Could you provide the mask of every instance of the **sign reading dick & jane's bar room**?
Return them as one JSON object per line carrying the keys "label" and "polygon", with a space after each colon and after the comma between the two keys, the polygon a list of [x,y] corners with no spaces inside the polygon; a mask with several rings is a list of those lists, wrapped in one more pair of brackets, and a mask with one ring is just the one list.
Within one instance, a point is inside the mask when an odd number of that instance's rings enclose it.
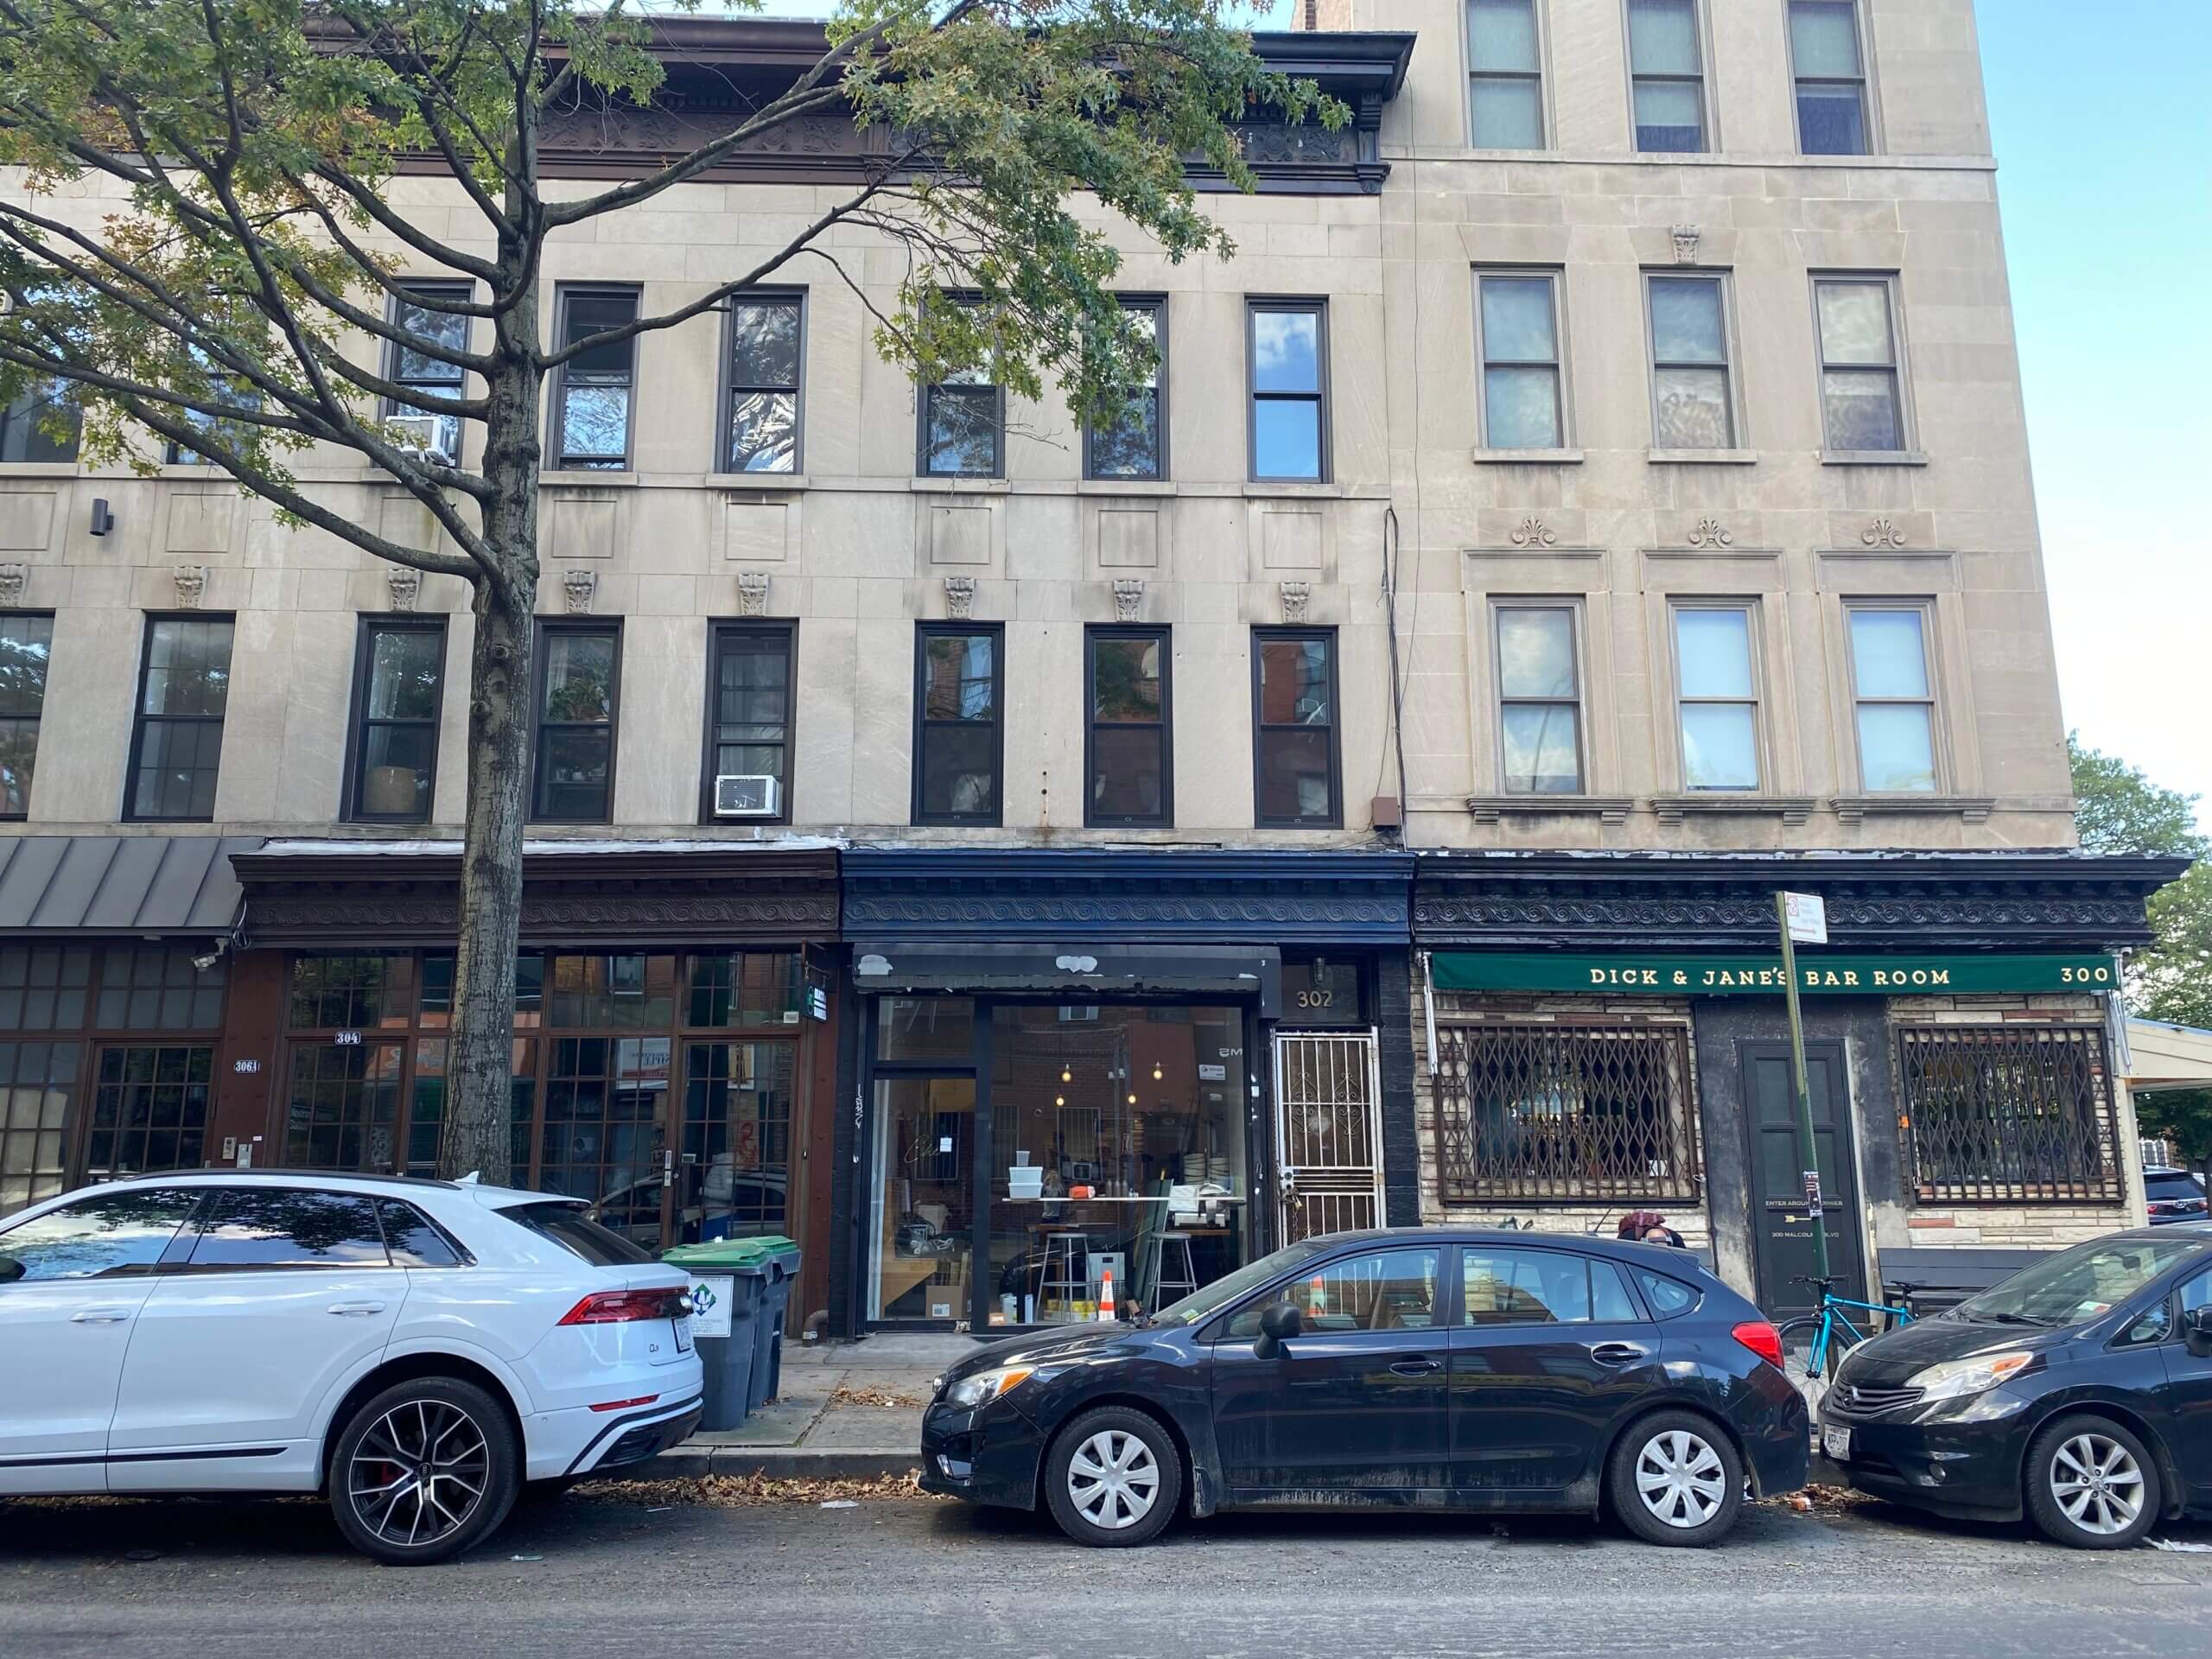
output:
{"label": "sign reading dick & jane's bar room", "polygon": [[[1625,951],[1598,954],[1439,952],[1432,959],[1433,982],[1439,989],[1573,992],[1687,996],[1781,994],[1786,988],[1780,958],[1753,955],[1658,955]],[[2116,989],[2121,982],[2114,959],[2106,955],[1967,955],[1943,957],[1899,955],[1821,955],[1797,957],[1800,993],[1884,995],[2077,992]]]}

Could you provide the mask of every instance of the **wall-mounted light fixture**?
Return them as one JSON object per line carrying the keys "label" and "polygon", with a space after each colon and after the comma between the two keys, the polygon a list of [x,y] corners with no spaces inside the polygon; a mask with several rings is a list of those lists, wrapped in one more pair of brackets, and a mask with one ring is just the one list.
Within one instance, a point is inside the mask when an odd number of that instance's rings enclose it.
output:
{"label": "wall-mounted light fixture", "polygon": [[114,518],[106,498],[94,498],[91,503],[90,532],[93,537],[103,537],[109,534],[114,524]]}

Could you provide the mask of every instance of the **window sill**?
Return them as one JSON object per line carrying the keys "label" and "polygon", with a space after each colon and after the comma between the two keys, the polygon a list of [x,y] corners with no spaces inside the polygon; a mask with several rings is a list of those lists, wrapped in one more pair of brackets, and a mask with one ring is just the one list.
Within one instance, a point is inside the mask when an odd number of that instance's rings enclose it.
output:
{"label": "window sill", "polygon": [[1586,460],[1583,449],[1567,448],[1535,449],[1495,448],[1478,446],[1469,451],[1469,460],[1475,465],[1522,464],[1533,465],[1580,465]]}
{"label": "window sill", "polygon": [[1813,798],[1765,795],[1754,792],[1712,791],[1652,798],[1649,804],[1662,825],[1681,825],[1688,817],[1712,815],[1769,815],[1780,817],[1785,824],[1793,827],[1806,824],[1815,803]]}
{"label": "window sill", "polygon": [[1560,815],[1597,815],[1607,825],[1624,824],[1633,803],[1630,798],[1573,794],[1511,794],[1467,797],[1465,806],[1478,823],[1496,823],[1503,817],[1544,817]]}
{"label": "window sill", "polygon": [[1823,448],[1819,454],[1822,466],[1886,466],[1916,467],[1930,465],[1929,459],[1925,454],[1916,451],[1838,451]]}
{"label": "window sill", "polygon": [[1344,486],[1335,482],[1287,480],[1247,480],[1243,488],[1243,498],[1249,499],[1341,499],[1345,493]]}
{"label": "window sill", "polygon": [[793,474],[746,473],[720,473],[707,475],[707,485],[728,494],[753,494],[802,492],[809,488],[810,481],[807,475]]}
{"label": "window sill", "polygon": [[1173,481],[1162,480],[1140,480],[1087,479],[1077,481],[1076,487],[1078,494],[1109,496],[1174,496],[1177,493],[1177,486]]}
{"label": "window sill", "polygon": [[0,481],[16,479],[35,480],[73,480],[84,475],[78,463],[72,461],[17,461],[14,462],[0,462]]}
{"label": "window sill", "polygon": [[1974,798],[1935,793],[1879,794],[1834,797],[1829,804],[1842,823],[1856,825],[1870,816],[1955,815],[1967,823],[1986,821],[1995,804],[1992,798]]}
{"label": "window sill", "polygon": [[908,490],[919,493],[1004,495],[1011,493],[1011,482],[1004,478],[917,476],[907,480]]}
{"label": "window sill", "polygon": [[541,488],[569,488],[615,487],[635,488],[640,484],[640,475],[633,470],[604,471],[584,469],[563,469],[541,472],[539,481]]}
{"label": "window sill", "polygon": [[1656,465],[1754,465],[1760,460],[1758,451],[1747,449],[1672,449],[1654,448],[1646,452],[1648,462]]}

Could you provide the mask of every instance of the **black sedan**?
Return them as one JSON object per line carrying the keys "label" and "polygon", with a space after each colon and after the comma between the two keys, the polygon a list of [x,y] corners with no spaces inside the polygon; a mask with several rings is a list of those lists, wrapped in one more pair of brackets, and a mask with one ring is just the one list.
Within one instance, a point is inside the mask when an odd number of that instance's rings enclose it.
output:
{"label": "black sedan", "polygon": [[1998,1519],[2031,1518],[2049,1538],[2083,1548],[2116,1548],[2133,1544],[2162,1517],[2212,1513],[2212,1224],[2196,1222],[2114,1234],[2051,1256],[1942,1315],[1906,1325],[1853,1349],[1821,1405],[1823,1448],[1861,1491],[1945,1515]]}
{"label": "black sedan", "polygon": [[1010,1338],[983,1349],[940,1377],[921,1434],[925,1489],[984,1503],[1049,1510],[1067,1535],[1087,1545],[1146,1543],[1185,1510],[1197,1518],[1227,1507],[1313,1506],[1589,1513],[1610,1507],[1636,1534],[1659,1545],[1709,1545],[1731,1530],[1745,1495],[1784,1493],[1804,1484],[1810,1454],[1808,1411],[1781,1370],[1778,1337],[1758,1310],[1680,1251],[1634,1243],[1453,1230],[1402,1230],[1327,1236],[1279,1250],[1135,1325],[1096,1325]]}

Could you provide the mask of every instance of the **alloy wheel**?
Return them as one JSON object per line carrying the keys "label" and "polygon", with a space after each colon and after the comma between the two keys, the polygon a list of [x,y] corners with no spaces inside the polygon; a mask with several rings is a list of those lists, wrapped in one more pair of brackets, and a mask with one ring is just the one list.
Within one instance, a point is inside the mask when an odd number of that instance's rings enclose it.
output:
{"label": "alloy wheel", "polygon": [[1067,1468],[1066,1488],[1077,1510],[1090,1523],[1106,1530],[1120,1530],[1136,1524],[1152,1511],[1160,1491],[1160,1472],[1151,1450],[1138,1436],[1117,1428],[1096,1433],[1077,1447]]}
{"label": "alloy wheel", "polygon": [[1669,1429],[1649,1438],[1638,1452],[1635,1472],[1637,1491],[1648,1510],[1668,1526],[1686,1530],[1705,1524],[1721,1509],[1726,1495],[1726,1472],[1722,1460],[1709,1442],[1688,1430]]}
{"label": "alloy wheel", "polygon": [[442,1541],[464,1525],[481,1501],[490,1477],[491,1452],[484,1433],[469,1413],[444,1400],[422,1399],[403,1402],[383,1414],[361,1438],[348,1465],[346,1491],[363,1526],[385,1542],[406,1548]]}
{"label": "alloy wheel", "polygon": [[2054,1450],[2048,1474],[2051,1495],[2069,1522],[2088,1533],[2107,1536],[2127,1530],[2141,1515],[2145,1489],[2144,1473],[2127,1448],[2103,1434],[2082,1433],[2066,1440]]}

